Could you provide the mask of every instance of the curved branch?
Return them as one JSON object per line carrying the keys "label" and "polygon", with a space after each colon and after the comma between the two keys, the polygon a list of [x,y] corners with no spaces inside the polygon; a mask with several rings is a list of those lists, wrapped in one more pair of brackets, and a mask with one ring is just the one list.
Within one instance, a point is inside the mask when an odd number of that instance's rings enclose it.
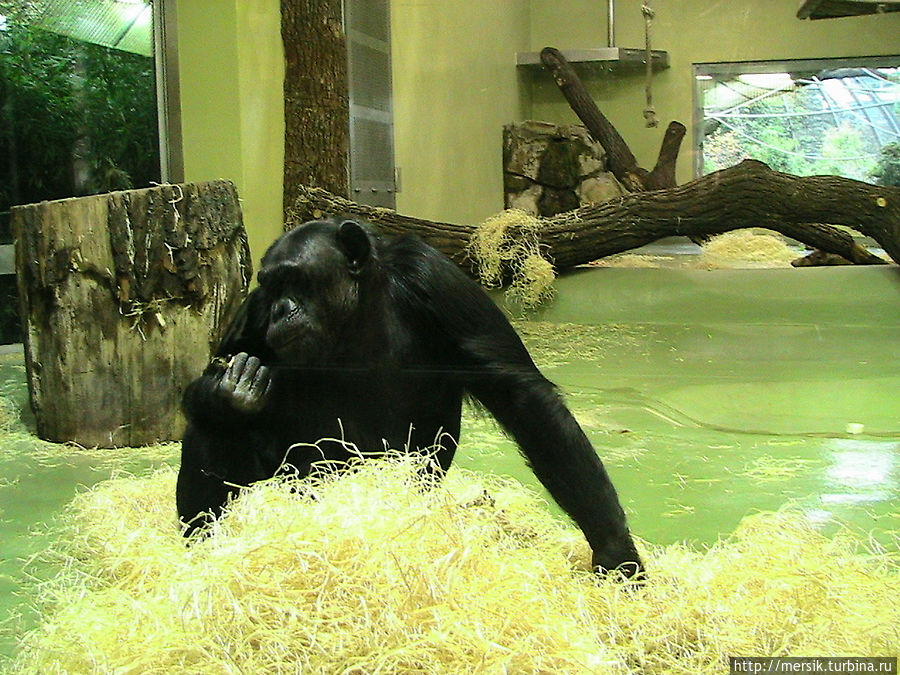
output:
{"label": "curved branch", "polygon": [[[850,235],[825,223],[850,227],[876,240],[895,262],[900,261],[900,188],[879,186],[836,176],[799,177],[777,172],[757,160],[746,160],[737,165],[669,189],[630,193],[616,200],[580,208],[545,220],[539,239],[558,271],[617,253],[630,250],[668,236],[706,236],[749,227],[765,227],[817,248],[857,263],[885,263],[854,242]],[[474,268],[465,251],[476,226],[447,224],[404,216],[389,210],[359,205],[319,189],[301,188],[287,227],[325,215],[357,214],[379,226],[389,234],[415,233],[469,271]]]}
{"label": "curved branch", "polygon": [[607,154],[608,169],[629,191],[642,191],[648,172],[639,166],[628,145],[605,115],[601,112],[592,99],[574,69],[558,49],[551,47],[545,47],[540,54],[541,61],[550,72],[561,91],[573,110],[584,123],[592,137],[603,147]]}

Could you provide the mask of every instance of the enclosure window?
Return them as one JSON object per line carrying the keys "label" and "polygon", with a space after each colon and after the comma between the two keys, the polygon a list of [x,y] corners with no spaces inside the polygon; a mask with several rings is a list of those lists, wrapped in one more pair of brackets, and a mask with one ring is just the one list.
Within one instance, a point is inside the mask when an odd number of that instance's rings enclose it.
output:
{"label": "enclosure window", "polygon": [[733,165],[746,158],[758,159],[777,170],[799,175],[832,174],[880,184],[900,185],[900,57],[874,57],[870,58],[805,60],[775,62],[695,64],[695,175],[699,176]]}
{"label": "enclosure window", "polygon": [[[168,180],[182,180],[177,116],[164,114],[177,105],[176,78],[160,76],[175,65],[164,57],[175,52],[165,47],[172,39],[174,3],[155,0],[99,0],[89,3],[54,0],[24,3],[0,0],[0,250],[0,276],[14,273],[9,222],[12,205],[146,186]],[[16,303],[13,277],[0,278],[0,342],[19,341],[15,324]]]}

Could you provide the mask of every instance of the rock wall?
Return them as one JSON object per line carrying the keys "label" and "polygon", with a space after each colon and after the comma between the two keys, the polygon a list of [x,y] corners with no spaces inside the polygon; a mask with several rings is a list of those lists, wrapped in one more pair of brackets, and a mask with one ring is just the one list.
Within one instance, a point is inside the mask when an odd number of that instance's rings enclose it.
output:
{"label": "rock wall", "polygon": [[606,171],[606,157],[603,148],[591,138],[586,129],[580,125],[558,125],[537,120],[505,125],[503,131],[504,197],[505,208],[517,208],[532,214],[546,217],[592,203],[604,202],[622,195],[626,191],[612,174]]}

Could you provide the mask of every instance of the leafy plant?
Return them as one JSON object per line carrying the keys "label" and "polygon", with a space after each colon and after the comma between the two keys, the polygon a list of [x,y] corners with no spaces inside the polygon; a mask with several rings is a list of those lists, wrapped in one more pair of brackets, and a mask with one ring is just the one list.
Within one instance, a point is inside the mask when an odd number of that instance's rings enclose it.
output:
{"label": "leafy plant", "polygon": [[[0,27],[0,244],[11,241],[8,224],[10,207],[14,205],[142,186],[161,180],[153,59],[88,43],[39,29],[33,20],[37,10],[34,2],[0,2],[0,12],[5,18]],[[0,277],[0,342],[20,340],[14,276]]]}
{"label": "leafy plant", "polygon": [[29,19],[26,2],[23,10],[8,15],[6,29],[0,32],[0,211],[7,211],[11,205],[147,185],[160,179],[158,136],[153,59],[88,43],[39,29]]}
{"label": "leafy plant", "polygon": [[882,147],[877,163],[871,174],[876,184],[886,186],[900,186],[900,142],[889,143]]}

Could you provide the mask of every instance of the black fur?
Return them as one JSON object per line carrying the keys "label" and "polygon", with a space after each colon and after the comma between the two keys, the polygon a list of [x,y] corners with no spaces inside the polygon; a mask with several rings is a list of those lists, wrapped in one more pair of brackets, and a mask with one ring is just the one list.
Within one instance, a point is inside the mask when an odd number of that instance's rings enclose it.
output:
{"label": "black fur", "polygon": [[[177,508],[190,533],[205,522],[204,511],[217,515],[233,488],[273,476],[285,460],[304,474],[322,456],[307,445],[288,452],[293,443],[312,444],[324,439],[344,439],[367,451],[383,449],[433,450],[436,439],[445,441],[435,456],[441,472],[450,466],[459,434],[462,397],[470,394],[489,410],[519,445],[538,478],[583,531],[593,550],[593,564],[607,570],[621,566],[629,574],[641,568],[615,489],[594,449],[552,384],[541,375],[508,320],[481,288],[444,256],[415,237],[381,237],[369,225],[346,221],[314,221],[284,234],[266,253],[259,276],[260,286],[247,297],[205,373],[188,387],[183,400],[189,424],[185,434],[177,490]],[[341,442],[325,442],[318,445],[328,460],[349,460],[347,448]]]}

